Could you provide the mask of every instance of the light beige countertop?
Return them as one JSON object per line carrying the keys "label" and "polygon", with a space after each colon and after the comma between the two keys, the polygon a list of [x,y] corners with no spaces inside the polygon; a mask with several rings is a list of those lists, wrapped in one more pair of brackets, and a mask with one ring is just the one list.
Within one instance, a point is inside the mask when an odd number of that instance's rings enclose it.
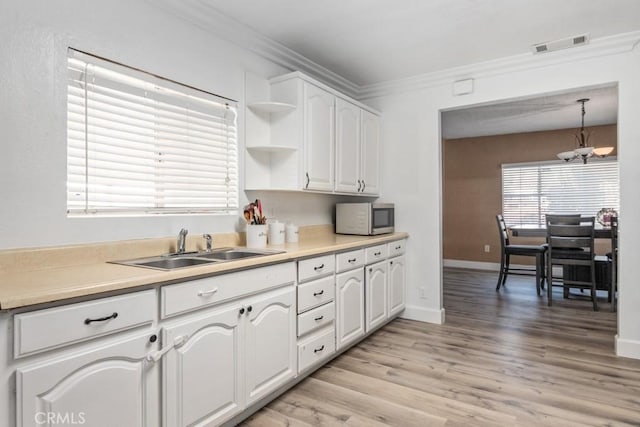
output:
{"label": "light beige countertop", "polygon": [[[338,252],[397,240],[408,237],[408,233],[396,233],[374,236],[335,235],[331,226],[314,226],[300,231],[300,242],[266,247],[285,251],[284,253],[163,271],[146,268],[107,263],[112,261],[157,255],[170,252],[173,239],[154,239],[103,244],[35,249],[0,251],[0,310],[12,309],[111,292],[133,290],[137,287],[181,281],[236,270],[244,269],[328,253]],[[214,235],[214,247],[243,245],[242,234]],[[192,237],[187,249],[200,249]]]}

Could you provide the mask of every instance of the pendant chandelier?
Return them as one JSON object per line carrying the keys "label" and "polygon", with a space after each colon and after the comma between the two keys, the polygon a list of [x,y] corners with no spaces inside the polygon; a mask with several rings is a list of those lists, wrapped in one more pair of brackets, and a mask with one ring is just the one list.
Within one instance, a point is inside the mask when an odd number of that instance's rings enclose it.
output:
{"label": "pendant chandelier", "polygon": [[584,128],[585,103],[589,101],[589,98],[585,98],[575,101],[581,104],[581,126],[575,135],[577,146],[574,150],[562,152],[557,154],[558,158],[567,162],[580,158],[585,165],[587,163],[587,159],[593,156],[604,157],[608,155],[613,151],[614,147],[603,147],[595,148],[589,144],[591,133]]}

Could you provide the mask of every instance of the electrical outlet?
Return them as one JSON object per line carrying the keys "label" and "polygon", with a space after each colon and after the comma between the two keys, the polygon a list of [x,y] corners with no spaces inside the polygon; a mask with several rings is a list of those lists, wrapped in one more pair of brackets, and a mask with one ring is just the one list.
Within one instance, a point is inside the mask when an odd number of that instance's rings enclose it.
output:
{"label": "electrical outlet", "polygon": [[489,253],[490,251],[490,245],[486,244],[485,246],[484,244],[484,251],[485,253]]}
{"label": "electrical outlet", "polygon": [[426,293],[426,288],[424,287],[420,287],[419,290],[419,297],[423,299],[425,299],[427,298]]}

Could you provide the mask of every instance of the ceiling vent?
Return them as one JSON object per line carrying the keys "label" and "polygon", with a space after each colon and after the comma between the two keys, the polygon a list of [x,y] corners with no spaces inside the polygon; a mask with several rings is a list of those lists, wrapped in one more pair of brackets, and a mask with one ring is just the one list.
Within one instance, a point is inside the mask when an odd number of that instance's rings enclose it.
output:
{"label": "ceiling vent", "polygon": [[532,49],[535,54],[550,52],[568,48],[575,47],[587,44],[589,40],[589,35],[587,34],[580,35],[558,40],[537,44],[532,46]]}

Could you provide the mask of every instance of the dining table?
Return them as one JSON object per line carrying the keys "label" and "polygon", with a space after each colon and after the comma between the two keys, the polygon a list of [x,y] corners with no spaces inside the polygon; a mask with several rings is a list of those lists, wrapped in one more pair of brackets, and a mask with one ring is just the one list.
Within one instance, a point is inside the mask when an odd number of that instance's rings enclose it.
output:
{"label": "dining table", "polygon": [[[518,226],[514,226],[508,227],[514,237],[547,237],[547,232],[546,227],[541,225],[522,225]],[[605,227],[598,224],[594,228],[594,238],[603,239],[610,239],[612,236],[610,227]]]}

